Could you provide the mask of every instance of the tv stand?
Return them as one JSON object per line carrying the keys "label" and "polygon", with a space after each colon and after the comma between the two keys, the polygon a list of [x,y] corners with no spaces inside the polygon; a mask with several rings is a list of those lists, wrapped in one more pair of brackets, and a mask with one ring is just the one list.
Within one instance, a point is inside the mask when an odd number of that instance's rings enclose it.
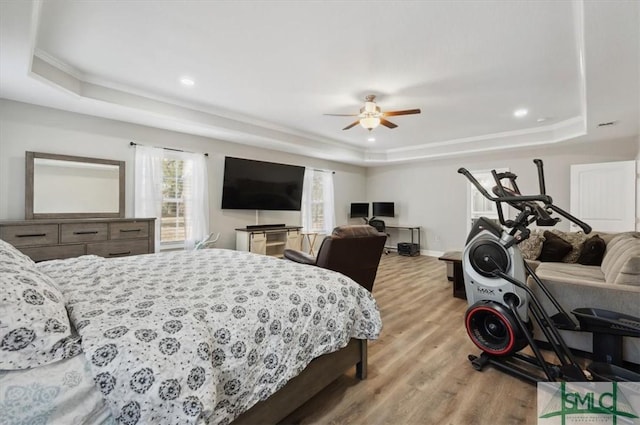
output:
{"label": "tv stand", "polygon": [[277,228],[282,228],[287,227],[286,224],[262,224],[260,225],[248,225],[246,226],[246,230],[266,229]]}
{"label": "tv stand", "polygon": [[284,249],[290,249],[301,250],[302,240],[302,236],[300,232],[301,226],[289,226],[278,224],[274,225],[250,225],[245,228],[236,228],[236,250],[245,251],[282,258]]}

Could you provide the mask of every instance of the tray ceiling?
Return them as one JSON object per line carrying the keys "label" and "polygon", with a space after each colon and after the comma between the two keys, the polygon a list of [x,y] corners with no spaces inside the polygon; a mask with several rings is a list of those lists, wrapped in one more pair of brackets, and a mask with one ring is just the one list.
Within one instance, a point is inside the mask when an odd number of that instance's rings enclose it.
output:
{"label": "tray ceiling", "polygon": [[[0,97],[291,152],[365,165],[467,154],[481,151],[551,144],[576,139],[621,137],[638,134],[638,2],[441,2],[304,2],[284,1],[246,2],[30,1],[2,3],[2,37],[0,41]],[[377,128],[370,132],[358,126],[348,131],[340,130],[354,120],[349,117],[328,117],[325,113],[357,113],[367,94],[375,94],[382,110],[421,108],[421,115],[393,117],[398,129]],[[596,126],[603,121],[617,121],[605,131]],[[529,111],[523,118],[514,117],[513,112],[524,107]],[[184,76],[195,81],[192,87],[179,83]]]}

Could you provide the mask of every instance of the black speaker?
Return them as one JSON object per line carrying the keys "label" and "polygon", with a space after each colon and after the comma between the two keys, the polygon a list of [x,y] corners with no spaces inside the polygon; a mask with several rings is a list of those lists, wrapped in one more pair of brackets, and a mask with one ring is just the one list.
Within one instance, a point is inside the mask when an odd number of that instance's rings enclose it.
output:
{"label": "black speaker", "polygon": [[399,255],[408,256],[416,256],[420,255],[419,248],[418,244],[414,243],[402,242],[397,244],[397,251]]}

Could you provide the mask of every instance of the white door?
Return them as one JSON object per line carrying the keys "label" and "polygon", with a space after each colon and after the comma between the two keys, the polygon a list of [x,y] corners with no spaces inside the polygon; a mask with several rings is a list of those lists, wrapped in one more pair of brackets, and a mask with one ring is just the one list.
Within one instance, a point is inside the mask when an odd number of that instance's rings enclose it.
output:
{"label": "white door", "polygon": [[[633,231],[636,225],[636,189],[636,166],[635,161],[622,161],[618,162],[571,165],[571,185],[570,206],[571,214],[584,221],[595,230],[610,232]],[[571,230],[579,230],[578,226],[571,223]]]}

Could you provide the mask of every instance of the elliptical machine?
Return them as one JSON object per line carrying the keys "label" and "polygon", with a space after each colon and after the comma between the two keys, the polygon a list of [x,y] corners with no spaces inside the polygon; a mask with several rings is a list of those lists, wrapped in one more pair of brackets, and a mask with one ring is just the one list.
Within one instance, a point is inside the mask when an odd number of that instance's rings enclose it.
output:
{"label": "elliptical machine", "polygon": [[[517,176],[511,172],[499,173],[491,171],[496,185],[493,190],[495,196],[490,195],[468,170],[461,168],[457,171],[464,175],[484,197],[496,203],[500,226],[485,218],[477,220],[467,239],[462,259],[466,294],[469,307],[465,315],[466,330],[472,341],[482,352],[479,356],[469,355],[472,366],[478,371],[489,365],[530,382],[563,380],[572,381],[608,380],[613,381],[640,381],[640,374],[622,368],[620,364],[591,363],[586,371],[582,369],[557,329],[594,332],[594,346],[597,334],[607,342],[621,347],[623,336],[640,337],[640,318],[592,308],[577,309],[572,312],[579,320],[579,327],[551,294],[529,265],[524,261],[517,245],[531,235],[528,226],[535,222],[539,226],[554,226],[560,219],[550,215],[556,213],[580,226],[586,234],[590,233],[592,227],[553,204],[552,198],[546,194],[542,159],[534,159],[537,168],[540,191],[539,195],[522,195],[516,182]],[[546,361],[533,336],[532,318],[535,321],[560,363],[556,364]],[[558,312],[550,317],[525,281],[529,274]],[[500,206],[505,203],[520,211],[514,220],[505,219]],[[519,352],[528,346],[532,349],[533,356]],[[621,354],[617,353],[616,363],[622,363]],[[503,186],[502,180],[507,180],[510,187]]]}

